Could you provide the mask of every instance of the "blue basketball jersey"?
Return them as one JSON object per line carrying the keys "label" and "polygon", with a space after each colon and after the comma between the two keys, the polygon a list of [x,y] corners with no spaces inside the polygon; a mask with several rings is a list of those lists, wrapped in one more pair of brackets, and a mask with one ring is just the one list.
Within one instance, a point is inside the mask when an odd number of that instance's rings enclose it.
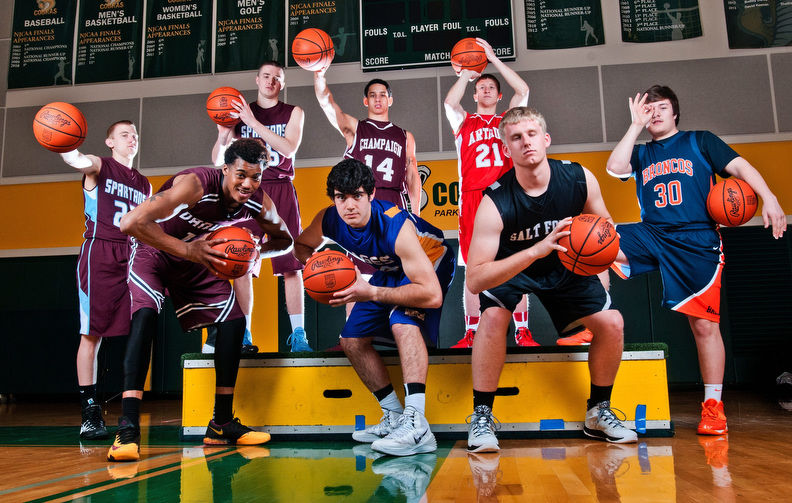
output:
{"label": "blue basketball jersey", "polygon": [[738,154],[715,135],[707,131],[681,131],[668,138],[635,146],[631,157],[632,175],[636,181],[637,195],[641,210],[641,220],[665,228],[681,228],[692,229],[713,228],[715,224],[707,212],[706,199],[710,189],[715,184],[715,174],[730,176],[722,170]]}

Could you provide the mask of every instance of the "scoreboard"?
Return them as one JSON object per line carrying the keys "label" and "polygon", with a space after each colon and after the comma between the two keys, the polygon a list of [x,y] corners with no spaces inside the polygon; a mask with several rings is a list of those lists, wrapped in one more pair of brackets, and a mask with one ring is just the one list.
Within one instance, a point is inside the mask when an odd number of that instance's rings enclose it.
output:
{"label": "scoreboard", "polygon": [[366,0],[361,2],[361,67],[366,71],[447,65],[450,61],[450,51],[457,41],[466,37],[479,37],[488,41],[499,58],[506,61],[515,60],[513,19],[511,0]]}

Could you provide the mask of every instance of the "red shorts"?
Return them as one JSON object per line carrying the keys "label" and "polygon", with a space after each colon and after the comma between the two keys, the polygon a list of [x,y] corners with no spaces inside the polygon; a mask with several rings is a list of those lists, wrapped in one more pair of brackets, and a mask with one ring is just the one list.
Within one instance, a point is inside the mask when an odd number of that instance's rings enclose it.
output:
{"label": "red shorts", "polygon": [[459,247],[462,260],[462,265],[466,263],[477,210],[483,197],[483,189],[462,192],[460,199],[459,224]]}

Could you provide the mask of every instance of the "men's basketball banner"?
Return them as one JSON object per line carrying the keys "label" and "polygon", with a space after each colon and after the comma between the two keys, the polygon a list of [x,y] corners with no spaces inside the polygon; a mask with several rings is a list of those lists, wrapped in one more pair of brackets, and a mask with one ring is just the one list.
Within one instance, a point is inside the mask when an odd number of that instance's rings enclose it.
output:
{"label": "men's basketball banner", "polygon": [[11,40],[8,74],[8,88],[16,88],[72,84],[72,62],[74,27],[77,0],[16,0],[14,4],[14,13]]}
{"label": "men's basketball banner", "polygon": [[141,75],[140,48],[143,23],[143,0],[102,0],[98,1],[81,1],[78,28],[77,49],[75,79],[76,83],[84,83],[139,79]]}
{"label": "men's basketball banner", "polygon": [[602,12],[600,0],[525,0],[526,32],[528,49],[558,49],[591,46],[604,44],[604,31],[602,19]]}
{"label": "men's basketball banner", "polygon": [[724,0],[724,5],[729,45],[729,49],[778,47],[792,45],[792,0],[768,0],[764,1],[748,0]]}
{"label": "men's basketball banner", "polygon": [[622,38],[623,42],[632,42],[643,43],[679,40],[700,37],[702,33],[698,0],[619,0],[621,14]]}
{"label": "men's basketball banner", "polygon": [[243,1],[217,1],[217,14],[215,56],[215,72],[239,71],[257,69],[262,62],[273,60],[281,64],[285,63],[284,2],[272,0],[247,0]]}
{"label": "men's basketball banner", "polygon": [[[359,22],[359,2],[355,0],[303,1],[296,0],[289,0],[289,7],[288,35],[289,47],[297,34],[305,28],[317,28],[326,32],[330,37],[333,43],[335,54],[333,61],[337,63],[360,61]],[[294,59],[289,57],[288,66],[296,66]]]}
{"label": "men's basketball banner", "polygon": [[177,2],[169,0],[147,0],[144,69],[144,78],[212,73],[211,58],[211,38],[212,0],[184,0]]}

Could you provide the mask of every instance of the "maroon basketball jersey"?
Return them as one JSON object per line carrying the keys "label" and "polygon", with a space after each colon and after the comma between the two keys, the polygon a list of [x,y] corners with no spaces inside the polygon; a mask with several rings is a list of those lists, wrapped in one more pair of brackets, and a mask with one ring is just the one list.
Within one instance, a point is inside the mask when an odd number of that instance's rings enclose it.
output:
{"label": "maroon basketball jersey", "polygon": [[[250,103],[251,110],[258,121],[279,136],[284,137],[286,133],[286,127],[291,117],[294,106],[280,101],[273,107],[264,109],[255,102]],[[285,156],[267,144],[271,157],[271,161],[262,175],[262,180],[283,179],[294,180],[294,158]],[[258,133],[241,121],[235,125],[235,137],[240,138],[259,137]]]}
{"label": "maroon basketball jersey", "polygon": [[172,188],[173,181],[177,176],[191,173],[197,176],[204,190],[204,196],[191,208],[182,208],[169,218],[160,222],[160,226],[168,234],[184,241],[190,241],[197,237],[221,227],[240,221],[253,218],[261,212],[264,191],[259,187],[248,200],[240,207],[232,210],[226,206],[222,189],[223,179],[222,169],[205,167],[197,167],[181,171],[165,182],[159,192]]}
{"label": "maroon basketball jersey", "polygon": [[119,242],[127,242],[128,236],[120,232],[120,223],[121,217],[141,203],[151,194],[151,186],[147,178],[136,170],[128,168],[111,157],[101,157],[101,168],[97,176],[97,186],[91,190],[83,189],[85,222],[86,229],[83,236],[86,239],[96,238]]}
{"label": "maroon basketball jersey", "polygon": [[406,131],[390,122],[385,122],[368,119],[362,119],[358,123],[353,144],[347,148],[344,154],[344,158],[354,158],[366,164],[372,169],[375,180],[375,188],[395,190],[401,193],[405,193],[406,157],[406,144],[407,138]]}

